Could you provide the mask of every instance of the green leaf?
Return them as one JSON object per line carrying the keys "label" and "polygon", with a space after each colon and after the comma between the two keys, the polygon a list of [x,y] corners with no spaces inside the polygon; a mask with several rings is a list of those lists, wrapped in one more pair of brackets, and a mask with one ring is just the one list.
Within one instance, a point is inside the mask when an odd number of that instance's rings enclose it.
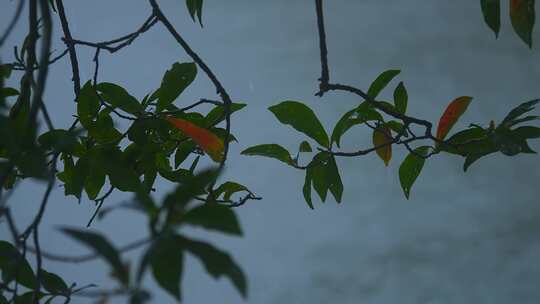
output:
{"label": "green leaf", "polygon": [[186,0],[186,5],[188,9],[190,15],[194,22],[195,22],[195,17],[197,14],[197,17],[201,26],[202,26],[202,12],[203,0]]}
{"label": "green leaf", "polygon": [[510,14],[512,25],[515,31],[522,40],[532,49],[532,35],[535,22],[535,0],[510,0]]}
{"label": "green leaf", "polygon": [[400,82],[394,91],[394,102],[395,108],[399,113],[404,114],[406,113],[408,102],[408,94],[403,82]]}
{"label": "green leaf", "polygon": [[540,128],[532,126],[522,126],[512,130],[512,135],[518,138],[522,139],[539,138],[540,136]]}
{"label": "green leaf", "polygon": [[[34,291],[29,291],[25,293],[20,295],[17,295],[14,300],[14,304],[30,304],[37,303],[34,299]],[[44,297],[44,294],[42,293],[38,293],[37,295],[37,299],[39,300]]]}
{"label": "green leaf", "polygon": [[[224,107],[223,105],[219,105],[215,107],[206,115],[205,119],[206,121],[206,126],[209,127],[216,125],[222,121],[226,118],[225,114]],[[230,106],[230,113],[232,114],[242,109],[247,105],[243,103],[232,103]]]}
{"label": "green leaf", "polygon": [[240,192],[250,192],[246,186],[233,182],[228,181],[220,185],[214,192],[215,198],[219,198],[222,193],[223,195],[223,199],[225,200],[229,200],[231,196],[235,193]]}
{"label": "green leaf", "polygon": [[77,114],[81,123],[84,127],[88,127],[94,119],[98,114],[100,106],[100,102],[96,93],[92,86],[91,81],[87,81],[81,89],[78,97],[77,98]]}
{"label": "green leaf", "polygon": [[299,147],[299,152],[312,152],[313,150],[310,144],[306,141],[302,141]]}
{"label": "green leaf", "polygon": [[175,169],[179,167],[186,158],[195,150],[197,146],[194,142],[190,140],[186,140],[181,143],[178,147],[175,154],[175,166],[174,164]]}
{"label": "green leaf", "polygon": [[41,274],[41,281],[43,285],[46,290],[52,293],[62,293],[68,290],[68,286],[67,285],[61,277],[53,273],[49,272],[46,271],[42,269]]}
{"label": "green leaf", "polygon": [[13,67],[13,65],[11,64],[0,64],[0,78],[9,78],[11,74]]}
{"label": "green leaf", "polygon": [[109,177],[111,185],[122,191],[129,192],[136,192],[142,189],[140,181],[137,172],[133,168],[131,164],[123,160],[122,152],[117,148],[106,151],[103,151],[102,158],[101,160],[105,171]]}
{"label": "green leaf", "polygon": [[16,96],[20,94],[19,91],[13,88],[9,87],[0,87],[0,98],[10,97],[12,96]]}
{"label": "green leaf", "polygon": [[222,276],[228,277],[243,297],[247,298],[247,281],[243,272],[241,269],[228,254],[207,243],[199,241],[183,238],[186,245],[186,249],[199,259],[203,264],[207,272],[216,279]]}
{"label": "green leaf", "polygon": [[242,236],[242,232],[235,214],[229,207],[213,204],[206,204],[194,208],[188,211],[183,218],[182,222],[190,225],[197,226],[207,229],[234,235]]}
{"label": "green leaf", "polygon": [[21,255],[13,245],[5,241],[0,240],[0,270],[2,270],[3,283],[7,283],[15,278],[18,283],[28,288],[32,289],[37,286],[37,280],[28,261]]}
{"label": "green leaf", "polygon": [[321,152],[316,155],[308,166],[308,171],[307,175],[309,175],[310,182],[307,181],[308,176],[306,176],[306,184],[312,182],[314,188],[323,202],[326,200],[328,189],[331,192],[337,202],[340,204],[343,190],[343,185],[340,177],[338,168],[336,163],[334,157],[326,152]]}
{"label": "green leaf", "polygon": [[367,93],[371,98],[375,99],[379,94],[400,72],[400,70],[387,70],[379,75],[375,80],[370,86]]}
{"label": "green leaf", "polygon": [[401,122],[394,120],[390,121],[389,121],[384,124],[386,126],[396,133],[397,134],[403,134],[404,137],[408,137],[408,133],[404,126]]}
{"label": "green leaf", "polygon": [[500,0],[481,0],[481,7],[485,22],[492,30],[497,38],[500,30],[501,21],[500,13],[501,15],[500,8]]}
{"label": "green leaf", "polygon": [[106,173],[102,163],[99,158],[89,158],[88,160],[89,164],[89,168],[88,173],[84,182],[84,188],[87,194],[89,199],[93,200],[96,199],[103,186],[105,182],[106,177]]}
{"label": "green leaf", "polygon": [[502,153],[508,156],[513,156],[518,154],[522,152],[523,144],[523,139],[515,137],[509,129],[503,128],[497,128],[493,135],[493,140],[497,149]]}
{"label": "green leaf", "polygon": [[380,113],[377,112],[373,106],[373,105],[368,102],[362,102],[356,109],[357,118],[361,119],[363,124],[363,121],[378,121],[382,122],[383,118]]}
{"label": "green leaf", "polygon": [[327,177],[330,183],[329,188],[330,191],[334,197],[337,203],[341,202],[343,191],[343,186],[342,182],[336,162],[334,156],[332,156],[328,159],[327,168]]}
{"label": "green leaf", "polygon": [[308,166],[310,167],[312,179],[313,187],[319,196],[321,201],[325,202],[328,190],[330,185],[327,178],[326,162],[328,157],[328,154],[324,152],[320,152],[315,156]]}
{"label": "green leaf", "polygon": [[114,107],[119,108],[126,112],[131,114],[138,115],[143,112],[143,108],[136,98],[132,96],[123,88],[115,84],[111,83],[103,82],[105,83],[99,83],[96,87],[97,90],[102,93],[103,98],[110,104]]}
{"label": "green leaf", "polygon": [[58,174],[59,179],[64,182],[64,190],[66,196],[73,195],[80,200],[82,191],[84,186],[84,182],[88,174],[89,170],[89,166],[87,158],[84,157],[79,159],[75,165],[71,156],[64,156],[63,159],[64,167],[64,171]]}
{"label": "green leaf", "polygon": [[47,150],[53,149],[56,152],[68,153],[72,153],[78,144],[79,143],[76,135],[67,130],[57,129],[46,132],[38,138],[38,142]]}
{"label": "green leaf", "polygon": [[190,201],[197,195],[204,194],[208,185],[214,182],[218,177],[220,173],[219,169],[213,168],[211,169],[207,169],[194,176],[189,170],[184,170],[185,175],[180,185],[176,187],[176,189],[167,195],[164,200],[163,205],[168,208],[185,206]]}
{"label": "green leaf", "polygon": [[195,79],[197,72],[197,66],[193,63],[179,63],[177,62],[172,65],[171,69],[167,70],[163,77],[159,91],[159,97],[156,111],[160,112],[167,108]]}
{"label": "green leaf", "polygon": [[107,144],[112,144],[116,145],[123,135],[114,127],[114,123],[110,115],[110,109],[104,109],[99,113],[96,121],[87,127],[89,135],[95,139],[98,143]]}
{"label": "green leaf", "polygon": [[476,143],[487,138],[488,134],[486,130],[482,129],[483,128],[474,127],[459,132],[455,134],[438,147],[441,150],[452,154],[456,154],[464,156],[471,153],[474,153],[476,149],[474,147]]}
{"label": "green leaf", "polygon": [[357,109],[356,108],[349,111],[344,114],[336,124],[334,128],[331,137],[332,144],[334,141],[339,148],[340,146],[340,142],[341,138],[352,126],[363,123],[364,120],[354,117]]}
{"label": "green leaf", "polygon": [[527,101],[512,109],[509,113],[503,120],[501,123],[502,126],[509,126],[513,125],[513,122],[522,115],[533,110],[540,100],[540,99],[534,99],[536,100]]}
{"label": "green leaf", "polygon": [[152,270],[153,277],[159,285],[178,300],[181,301],[181,291],[180,286],[183,269],[183,249],[182,242],[173,236],[165,236],[157,240],[148,251],[148,257]]}
{"label": "green leaf", "polygon": [[312,172],[310,168],[308,168],[307,170],[306,168],[306,173],[305,180],[303,188],[303,195],[306,202],[311,209],[315,209],[314,208],[311,196],[312,178]]}
{"label": "green leaf", "polygon": [[411,189],[414,183],[421,172],[423,168],[425,162],[425,158],[418,156],[417,154],[426,156],[430,147],[426,146],[422,146],[414,150],[415,153],[410,153],[405,159],[402,163],[399,169],[399,177],[402,188],[407,199],[409,199]]}
{"label": "green leaf", "polygon": [[302,103],[294,101],[285,101],[268,108],[277,118],[281,123],[290,125],[295,129],[305,134],[315,140],[321,145],[325,147],[329,147],[329,140],[324,128],[314,113],[309,107]]}
{"label": "green leaf", "polygon": [[242,155],[257,156],[262,156],[276,159],[281,161],[289,165],[291,165],[293,162],[292,158],[288,150],[277,144],[263,144],[261,145],[254,146],[246,149],[241,152]]}
{"label": "green leaf", "polygon": [[68,228],[61,228],[62,231],[72,238],[82,243],[90,248],[107,261],[114,270],[114,276],[117,277],[122,284],[127,285],[129,279],[129,275],[126,267],[124,266],[116,249],[106,238],[101,235],[96,233]]}

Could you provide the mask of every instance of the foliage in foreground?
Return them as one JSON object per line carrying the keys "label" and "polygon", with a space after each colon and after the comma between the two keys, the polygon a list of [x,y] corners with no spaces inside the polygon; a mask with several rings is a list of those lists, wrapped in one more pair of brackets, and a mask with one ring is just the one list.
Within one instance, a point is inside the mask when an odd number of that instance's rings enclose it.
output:
{"label": "foliage in foreground", "polygon": [[[232,132],[232,114],[243,109],[247,104],[234,102],[211,70],[168,21],[155,0],[149,0],[153,14],[134,32],[114,40],[99,42],[80,41],[71,37],[68,20],[61,0],[47,1],[29,0],[30,29],[21,46],[15,48],[15,62],[0,65],[0,218],[5,221],[13,238],[12,242],[0,240],[0,303],[48,303],[61,298],[68,302],[75,296],[96,297],[103,301],[118,295],[128,296],[131,303],[146,303],[152,296],[142,283],[147,272],[171,296],[180,302],[184,255],[189,254],[198,258],[212,278],[228,278],[243,297],[247,297],[248,283],[242,270],[229,254],[203,241],[194,239],[180,232],[180,227],[191,226],[235,236],[243,236],[233,208],[261,198],[237,181],[222,181],[221,173],[227,159],[230,144],[236,140]],[[514,156],[523,153],[536,153],[529,145],[529,140],[540,137],[540,129],[532,124],[540,117],[530,114],[538,103],[537,99],[519,103],[504,117],[453,132],[453,127],[470,106],[475,106],[471,97],[463,96],[455,99],[443,110],[437,124],[409,115],[409,93],[404,82],[398,82],[391,91],[392,101],[380,97],[401,71],[391,70],[381,73],[365,91],[355,87],[330,82],[322,0],[316,0],[321,59],[321,75],[317,97],[333,91],[342,91],[357,95],[360,101],[336,122],[332,130],[325,129],[312,109],[304,102],[289,100],[278,103],[268,108],[281,124],[287,125],[306,136],[294,153],[276,143],[256,145],[245,149],[242,155],[270,157],[295,169],[306,171],[302,192],[309,207],[314,209],[313,188],[323,203],[329,192],[339,204],[344,191],[338,159],[375,153],[387,167],[392,160],[395,147],[402,146],[408,151],[397,172],[406,199],[426,163],[433,155],[448,154],[464,158],[464,171],[481,158],[494,153]],[[61,232],[90,249],[95,254],[79,257],[53,255],[41,249],[38,232],[51,192],[56,182],[62,182],[64,193],[80,202],[85,196],[97,206],[87,225],[115,210],[130,209],[142,213],[147,218],[148,236],[123,247],[114,246],[104,234],[80,228],[62,227]],[[159,85],[142,98],[135,97],[119,84],[99,81],[99,59],[103,52],[114,53],[129,45],[155,24],[161,22],[194,62],[175,62],[164,74]],[[49,65],[65,56],[70,58],[77,113],[70,127],[56,128],[49,117],[43,95]],[[107,290],[96,290],[93,284],[78,286],[47,270],[46,259],[68,262],[85,262],[99,257],[109,265],[117,286]],[[41,180],[48,185],[35,217],[25,229],[19,230],[8,205],[9,195],[26,179]],[[534,0],[509,0],[513,30],[532,48],[532,33],[535,19]],[[202,70],[215,86],[219,100],[204,98],[191,103],[181,97]],[[350,152],[341,150],[342,139],[361,127],[371,129],[373,145]],[[95,70],[93,79],[80,80],[76,47],[89,47],[95,50]],[[58,15],[67,49],[61,54],[53,58],[50,48],[51,31],[51,9]],[[486,24],[498,35],[500,27],[500,0],[480,0]],[[152,196],[158,180],[172,182],[176,187],[159,203]],[[203,0],[186,0],[189,16],[202,25]],[[112,191],[122,191],[133,196],[128,202],[102,207]],[[144,247],[142,258],[135,267],[122,257],[122,253]],[[35,254],[36,266],[31,267],[29,253]],[[127,124],[127,128],[118,128],[119,120]],[[0,42],[1,46],[9,33],[9,27]],[[18,88],[4,84],[19,82]],[[17,80],[14,75],[17,70],[22,74]],[[199,108],[205,105],[211,109],[205,111]],[[41,47],[40,58],[37,51],[38,43]]]}

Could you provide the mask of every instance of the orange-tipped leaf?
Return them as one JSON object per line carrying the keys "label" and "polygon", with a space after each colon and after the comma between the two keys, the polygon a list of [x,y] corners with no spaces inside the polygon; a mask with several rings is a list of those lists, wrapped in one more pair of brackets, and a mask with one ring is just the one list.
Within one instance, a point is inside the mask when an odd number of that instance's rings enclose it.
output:
{"label": "orange-tipped leaf", "polygon": [[204,151],[210,156],[213,161],[219,162],[223,159],[224,149],[224,144],[223,140],[208,130],[200,127],[187,120],[172,117],[168,116],[170,117],[166,117],[167,121],[173,125],[176,128],[182,131],[185,135],[189,137]]}
{"label": "orange-tipped leaf", "polygon": [[464,96],[457,98],[449,104],[439,121],[437,132],[437,139],[443,140],[460,117],[466,110],[472,100],[472,97]]}

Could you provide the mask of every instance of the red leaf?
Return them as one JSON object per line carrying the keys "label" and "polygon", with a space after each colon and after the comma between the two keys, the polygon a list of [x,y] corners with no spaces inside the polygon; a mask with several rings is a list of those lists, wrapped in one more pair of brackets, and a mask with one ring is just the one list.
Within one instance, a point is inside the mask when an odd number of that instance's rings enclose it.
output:
{"label": "red leaf", "polygon": [[391,144],[393,140],[392,138],[390,129],[386,126],[382,125],[375,129],[373,135],[373,141],[374,147],[383,146],[375,150],[380,158],[384,161],[384,162],[387,167],[392,157],[392,146]]}
{"label": "red leaf", "polygon": [[449,104],[439,121],[437,132],[437,136],[436,136],[439,140],[443,140],[460,117],[466,110],[472,100],[472,97],[464,96],[457,98]]}
{"label": "red leaf", "polygon": [[196,125],[189,121],[183,119],[175,118],[169,116],[165,118],[170,123],[176,128],[182,131],[185,135],[189,137],[216,162],[220,162],[223,158],[224,149],[224,145],[223,141],[217,136],[213,133],[206,129],[200,127]]}

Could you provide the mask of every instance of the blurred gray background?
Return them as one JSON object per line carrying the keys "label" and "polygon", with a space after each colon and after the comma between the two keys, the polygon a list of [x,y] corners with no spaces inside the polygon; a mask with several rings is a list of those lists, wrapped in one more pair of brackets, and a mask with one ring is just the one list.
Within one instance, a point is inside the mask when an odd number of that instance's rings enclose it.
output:
{"label": "blurred gray background", "polygon": [[[411,201],[405,201],[396,173],[405,154],[401,148],[394,151],[394,158],[387,169],[376,155],[338,160],[345,186],[343,203],[337,206],[331,199],[323,205],[316,198],[316,210],[309,210],[302,197],[303,173],[269,159],[239,156],[239,151],[251,145],[277,142],[294,151],[303,137],[288,127],[280,125],[266,107],[289,98],[309,103],[330,131],[343,112],[350,109],[360,101],[348,94],[328,94],[322,99],[314,97],[320,72],[314,1],[300,0],[248,1],[204,1],[203,30],[190,19],[183,0],[160,1],[164,11],[185,38],[217,74],[235,101],[247,102],[248,107],[233,118],[233,131],[240,143],[234,144],[225,178],[237,180],[265,198],[236,209],[246,236],[242,238],[225,237],[197,229],[185,230],[188,235],[212,242],[231,253],[249,276],[249,303],[539,303],[540,251],[539,156],[521,155],[511,158],[494,154],[475,164],[466,174],[461,171],[462,159],[442,154],[429,160],[413,189]],[[515,104],[540,96],[538,82],[540,75],[539,34],[535,34],[535,49],[529,50],[511,29],[507,8],[504,4],[502,30],[498,41],[482,20],[479,1],[375,0],[325,1],[331,79],[365,88],[383,69],[402,69],[401,77],[409,91],[409,114],[436,122],[447,104],[457,96],[470,95],[475,99],[455,130],[474,122],[500,121]],[[190,60],[160,23],[130,46],[112,56],[102,51],[100,80],[119,83],[139,98],[159,86],[163,72],[174,62]],[[108,40],[135,30],[151,12],[147,1],[72,1],[65,2],[74,38],[92,41]],[[84,198],[79,206],[73,197],[65,198],[61,186],[55,188],[42,227],[42,246],[52,252],[71,256],[88,250],[57,232],[58,225],[83,227],[94,210],[93,203]],[[188,257],[182,284],[185,303],[244,303],[229,281],[214,281],[195,258]],[[68,57],[53,65],[44,97],[58,128],[68,128],[75,110]],[[146,221],[137,213],[122,210],[94,223],[91,229],[104,233],[119,246],[146,235]],[[73,265],[45,261],[45,267],[80,285],[96,283],[102,288],[115,288],[102,261]],[[26,182],[17,189],[10,203],[21,228],[33,217],[45,185]],[[188,104],[201,97],[215,97],[213,88],[201,72],[194,83],[175,104]],[[344,138],[344,151],[370,145],[371,135],[357,127]],[[91,79],[93,49],[78,47],[82,81]],[[13,61],[11,46],[21,44],[25,29],[22,22],[1,51],[3,62]],[[17,2],[3,0],[0,9],[0,28],[5,29]],[[154,293],[153,303],[171,303],[173,299],[159,290],[148,276],[147,284]],[[64,48],[58,22],[55,18],[54,48],[60,53]],[[117,192],[105,203],[110,206],[130,197]],[[172,185],[160,181],[156,197],[162,196]],[[136,266],[140,252],[125,255]],[[6,226],[1,226],[0,239],[8,239]],[[114,298],[109,303],[124,303],[126,299]],[[77,297],[73,303],[90,303]],[[392,97],[390,89],[382,96]],[[540,149],[536,141],[531,147]]]}

